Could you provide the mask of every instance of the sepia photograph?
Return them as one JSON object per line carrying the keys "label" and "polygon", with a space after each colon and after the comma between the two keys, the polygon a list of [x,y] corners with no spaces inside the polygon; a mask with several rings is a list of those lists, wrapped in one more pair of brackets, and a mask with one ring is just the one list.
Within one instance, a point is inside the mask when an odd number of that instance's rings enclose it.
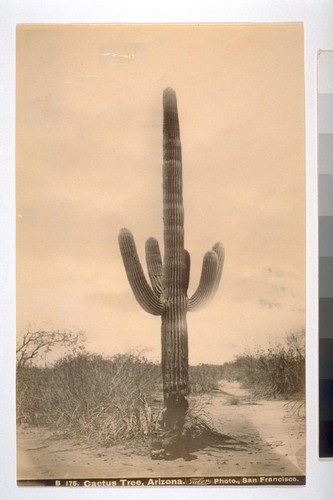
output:
{"label": "sepia photograph", "polygon": [[302,486],[306,481],[305,300],[306,285],[305,196],[305,113],[303,24],[299,23],[236,24],[20,24],[16,32],[16,323],[16,399],[17,485],[22,486],[82,487],[179,486]]}

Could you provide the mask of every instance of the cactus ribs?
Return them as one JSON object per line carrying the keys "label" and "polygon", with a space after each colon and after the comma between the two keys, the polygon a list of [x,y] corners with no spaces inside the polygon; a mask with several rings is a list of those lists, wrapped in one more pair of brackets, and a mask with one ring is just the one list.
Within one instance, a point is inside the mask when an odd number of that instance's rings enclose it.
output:
{"label": "cactus ribs", "polygon": [[212,249],[205,254],[198,288],[192,296],[187,296],[190,272],[190,254],[184,247],[184,216],[182,174],[182,157],[176,95],[172,88],[165,88],[163,95],[163,210],[164,232],[164,256],[163,263],[157,239],[149,238],[146,243],[146,260],[151,286],[147,281],[140,263],[132,233],[123,227],[119,234],[119,244],[128,280],[135,297],[144,310],[153,315],[160,315],[162,320],[161,334],[163,390],[165,411],[164,426],[167,431],[181,429],[183,425],[188,405],[186,397],[189,393],[188,366],[188,340],[186,314],[202,307],[214,296],[221,278],[224,258],[224,250],[221,243],[216,243]]}

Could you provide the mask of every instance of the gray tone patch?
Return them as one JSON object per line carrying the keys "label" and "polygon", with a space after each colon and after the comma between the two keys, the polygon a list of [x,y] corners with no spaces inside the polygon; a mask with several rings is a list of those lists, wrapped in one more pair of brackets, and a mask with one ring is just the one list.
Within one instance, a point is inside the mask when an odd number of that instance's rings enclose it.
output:
{"label": "gray tone patch", "polygon": [[318,133],[320,134],[324,133],[325,134],[329,134],[333,133],[333,94],[318,94],[318,114],[319,118],[318,123]]}
{"label": "gray tone patch", "polygon": [[324,338],[333,339],[333,313],[332,315],[333,307],[333,298],[319,298],[319,334],[320,338]]}
{"label": "gray tone patch", "polygon": [[333,297],[333,257],[319,257],[319,298],[325,297],[329,298]]}
{"label": "gray tone patch", "polygon": [[319,216],[319,257],[333,257],[333,216]]}
{"label": "gray tone patch", "polygon": [[329,216],[333,215],[333,175],[320,175],[318,180],[319,184],[319,216]]}
{"label": "gray tone patch", "polygon": [[318,174],[333,174],[333,134],[318,134]]}

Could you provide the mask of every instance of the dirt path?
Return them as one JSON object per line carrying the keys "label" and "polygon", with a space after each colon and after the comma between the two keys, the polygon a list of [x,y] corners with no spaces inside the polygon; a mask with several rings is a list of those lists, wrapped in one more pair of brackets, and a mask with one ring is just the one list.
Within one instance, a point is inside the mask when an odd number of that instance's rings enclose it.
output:
{"label": "dirt path", "polygon": [[226,445],[218,448],[208,448],[196,452],[194,460],[186,461],[182,458],[168,461],[151,459],[148,446],[133,444],[121,445],[105,448],[82,446],[75,442],[56,438],[49,432],[44,429],[18,427],[17,437],[18,479],[102,478],[159,477],[168,477],[279,475],[303,475],[305,471],[305,421],[288,412],[284,401],[250,401],[246,392],[240,388],[238,384],[222,382],[219,391],[209,397],[202,398],[201,403],[208,418],[219,432],[226,434],[245,442],[245,446]]}

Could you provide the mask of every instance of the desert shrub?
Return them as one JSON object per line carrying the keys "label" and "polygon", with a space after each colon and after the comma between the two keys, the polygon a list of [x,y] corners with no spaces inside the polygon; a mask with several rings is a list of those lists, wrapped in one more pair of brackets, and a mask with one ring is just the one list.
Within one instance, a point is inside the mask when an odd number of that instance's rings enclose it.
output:
{"label": "desert shrub", "polygon": [[28,366],[42,366],[42,361],[46,363],[46,357],[53,354],[57,357],[68,355],[74,355],[85,350],[84,343],[86,339],[85,333],[81,331],[74,332],[67,330],[55,330],[33,329],[28,329],[18,336],[16,350],[16,365],[18,369]]}
{"label": "desert shrub", "polygon": [[224,375],[226,379],[239,381],[245,387],[249,389],[254,397],[283,398],[287,399],[291,398],[301,400],[304,398],[305,388],[305,337],[304,332],[297,334],[288,334],[284,341],[271,343],[268,348],[256,347],[252,352],[244,353],[236,357],[236,361],[224,364]]}
{"label": "desert shrub", "polygon": [[201,364],[189,367],[189,380],[190,384],[191,394],[195,395],[200,394],[210,393],[218,389],[218,381],[222,378],[221,367],[217,365],[205,364]]}
{"label": "desert shrub", "polygon": [[236,406],[240,404],[240,398],[236,396],[232,395],[234,396],[229,396],[227,400],[227,403],[232,406]]}
{"label": "desert shrub", "polygon": [[158,365],[137,354],[117,355],[108,359],[98,355],[84,353],[74,356],[68,356],[59,360],[51,367],[42,368],[36,367],[25,367],[17,371],[17,415],[19,423],[27,422],[32,425],[48,427],[68,437],[81,439],[106,445],[122,440],[143,437],[149,434],[154,423],[154,413],[152,407],[152,398],[160,379],[160,370]]}
{"label": "desert shrub", "polygon": [[[20,356],[17,365],[17,423],[46,427],[65,437],[106,445],[122,441],[150,436],[156,427],[163,405],[163,396],[160,364],[151,362],[138,352],[115,355],[109,358],[82,350],[77,350],[46,366],[42,366],[40,358],[24,356],[27,362],[22,362],[21,347],[17,350]],[[197,366],[191,366],[189,371],[192,400],[191,404],[192,414],[194,406],[199,414],[199,395],[209,393],[218,389],[218,382],[221,377],[221,367],[216,365],[202,364]],[[36,347],[28,336],[29,343],[21,344]],[[37,347],[43,345],[35,335],[32,340],[38,340]],[[46,340],[50,340],[54,343],[54,336],[48,336]]]}

